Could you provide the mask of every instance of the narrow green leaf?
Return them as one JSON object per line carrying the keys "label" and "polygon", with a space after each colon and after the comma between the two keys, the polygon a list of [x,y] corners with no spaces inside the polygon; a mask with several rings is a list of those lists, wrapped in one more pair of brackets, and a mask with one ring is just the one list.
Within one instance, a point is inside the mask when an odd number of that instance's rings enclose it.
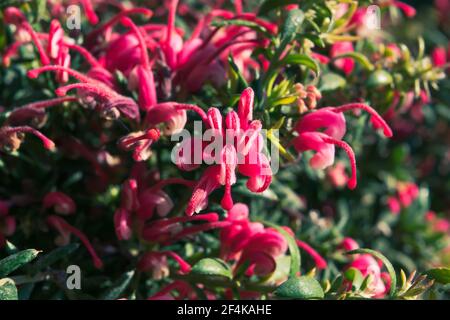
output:
{"label": "narrow green leaf", "polygon": [[[302,34],[298,34],[297,38],[300,39],[305,38],[309,40],[315,44],[313,45],[319,46],[317,47],[323,48],[326,46],[325,43],[321,37],[317,35],[313,34],[306,34],[300,33]],[[308,19],[307,21],[309,21]]]}
{"label": "narrow green leaf", "polygon": [[249,87],[249,86],[246,80],[242,74],[238,67],[234,61],[232,55],[229,55],[228,60],[229,63],[231,68],[236,74],[241,85],[242,86],[245,88]]}
{"label": "narrow green leaf", "polygon": [[34,249],[28,249],[24,250],[0,260],[0,278],[4,277],[17,269],[31,261],[41,252]]}
{"label": "narrow green leaf", "polygon": [[71,254],[76,250],[78,249],[79,245],[79,243],[72,243],[65,246],[61,247],[60,247],[40,257],[32,267],[31,269],[33,273],[40,271],[56,262],[61,259],[68,257]]}
{"label": "narrow green leaf", "polygon": [[135,273],[133,269],[123,274],[118,280],[114,282],[112,286],[109,288],[102,294],[101,299],[106,300],[113,300],[117,299],[121,296],[128,286],[132,279]]}
{"label": "narrow green leaf", "polygon": [[381,260],[385,266],[389,274],[391,279],[390,294],[391,297],[394,297],[396,293],[397,287],[397,278],[394,267],[393,267],[391,263],[385,256],[378,252],[374,250],[365,248],[362,248],[358,249],[347,252],[349,254],[370,254],[374,256],[376,258]]}
{"label": "narrow green leaf", "polygon": [[425,274],[429,277],[438,282],[442,284],[449,284],[450,282],[450,268],[440,267],[442,268],[436,268],[428,270],[423,274]]}
{"label": "narrow green leaf", "polygon": [[307,276],[302,276],[300,277],[293,277],[289,279],[283,283],[275,290],[274,294],[278,297],[282,298],[299,299],[324,299],[324,293],[322,288],[319,282],[315,278]]}
{"label": "narrow green leaf", "polygon": [[367,86],[370,88],[380,88],[389,85],[393,82],[393,78],[391,74],[384,70],[377,70],[370,75],[367,82]]}
{"label": "narrow green leaf", "polygon": [[304,20],[304,12],[298,9],[295,9],[288,12],[285,22],[282,27],[281,32],[281,37],[282,43],[281,47],[285,48],[284,47],[294,39],[299,31],[302,24]]}
{"label": "narrow green leaf", "polygon": [[232,279],[232,272],[230,268],[227,263],[220,259],[216,258],[204,258],[197,262],[192,268],[190,274],[193,275],[203,277],[203,276],[212,277],[218,277],[222,278]]}
{"label": "narrow green leaf", "polygon": [[364,278],[362,274],[359,269],[353,268],[348,268],[344,273],[345,278],[351,282],[353,287],[357,290],[360,289],[361,286],[364,280]]}
{"label": "narrow green leaf", "polygon": [[346,83],[346,82],[345,78],[344,78],[339,75],[335,73],[327,73],[321,77],[321,80],[319,90],[322,91],[332,91],[345,87]]}
{"label": "narrow green leaf", "polygon": [[279,65],[301,65],[305,66],[310,69],[317,75],[319,75],[320,69],[318,62],[312,58],[304,54],[291,54],[283,58],[279,63]]}
{"label": "narrow green leaf", "polygon": [[18,300],[18,293],[17,289],[13,280],[9,278],[2,278],[4,279],[0,279],[0,300]]}

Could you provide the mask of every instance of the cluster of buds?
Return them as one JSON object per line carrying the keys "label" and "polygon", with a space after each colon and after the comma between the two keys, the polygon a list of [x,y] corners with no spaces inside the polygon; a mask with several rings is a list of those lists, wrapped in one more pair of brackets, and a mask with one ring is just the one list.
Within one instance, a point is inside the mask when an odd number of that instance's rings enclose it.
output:
{"label": "cluster of buds", "polygon": [[319,100],[323,97],[320,92],[314,85],[309,85],[305,88],[302,84],[296,83],[294,86],[295,94],[298,96],[297,101],[298,113],[302,114],[309,110],[315,109]]}

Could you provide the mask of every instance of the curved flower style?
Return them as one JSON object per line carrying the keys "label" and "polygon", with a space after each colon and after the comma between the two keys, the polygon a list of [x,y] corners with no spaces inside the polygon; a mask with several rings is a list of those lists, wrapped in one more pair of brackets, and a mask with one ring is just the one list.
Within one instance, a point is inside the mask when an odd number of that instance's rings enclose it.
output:
{"label": "curved flower style", "polygon": [[[195,292],[192,288],[187,282],[181,280],[177,280],[172,283],[166,286],[152,296],[147,299],[150,300],[173,300],[194,299],[196,296]],[[175,296],[170,293],[175,290],[178,294]]]}
{"label": "curved flower style", "polygon": [[310,161],[311,168],[320,169],[324,169],[330,166],[334,163],[335,146],[343,148],[350,160],[352,174],[347,184],[350,189],[354,189],[357,183],[356,172],[356,162],[354,153],[351,147],[346,143],[342,139],[346,131],[346,121],[343,112],[351,110],[360,109],[368,112],[371,116],[371,121],[374,126],[383,128],[383,132],[386,137],[392,137],[392,131],[382,117],[373,109],[369,106],[364,104],[354,103],[336,107],[326,107],[307,114],[298,121],[294,129],[299,136],[293,139],[292,143],[298,152],[302,152],[312,150],[316,152]]}
{"label": "curved flower style", "polygon": [[103,267],[103,262],[98,256],[92,245],[84,233],[79,230],[68,223],[62,218],[54,215],[49,215],[46,220],[48,225],[56,229],[61,235],[55,240],[58,245],[65,245],[69,243],[70,239],[70,235],[73,234],[80,239],[80,240],[85,246],[92,258],[94,266],[99,269]]}
{"label": "curved flower style", "polygon": [[6,150],[11,151],[15,151],[19,149],[23,139],[23,134],[30,133],[34,135],[42,141],[44,148],[50,150],[54,150],[55,146],[54,142],[37,130],[31,127],[27,126],[20,126],[14,127],[4,126],[0,128],[0,148]]}
{"label": "curved flower style", "polygon": [[46,66],[28,71],[28,76],[31,78],[37,78],[40,73],[48,71],[61,72],[59,71],[66,72],[81,82],[72,84],[71,84],[57,88],[55,91],[58,96],[65,96],[68,90],[77,89],[84,103],[98,108],[104,116],[115,119],[121,114],[133,120],[139,121],[140,118],[139,109],[135,101],[132,99],[121,95],[104,83],[74,70],[69,68],[55,65]]}

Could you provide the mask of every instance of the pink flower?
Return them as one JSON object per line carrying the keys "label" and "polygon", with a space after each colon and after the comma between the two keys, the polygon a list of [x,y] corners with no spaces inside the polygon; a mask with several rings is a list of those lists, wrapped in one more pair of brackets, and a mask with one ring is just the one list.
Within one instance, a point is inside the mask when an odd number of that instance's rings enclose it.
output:
{"label": "pink flower", "polygon": [[447,52],[445,48],[443,47],[438,47],[432,50],[431,56],[434,66],[439,67],[440,67],[444,66],[447,62]]}
{"label": "pink flower", "polygon": [[379,298],[383,298],[389,290],[390,284],[390,279],[388,274],[384,272],[381,272],[381,266],[371,255],[367,254],[361,254],[356,257],[345,269],[354,268],[360,271],[363,277],[371,276],[372,280],[368,284],[366,289],[364,293],[369,297]]}
{"label": "pink flower", "polygon": [[53,208],[55,212],[63,215],[67,215],[74,214],[76,210],[76,205],[72,198],[65,194],[61,192],[50,192],[45,195],[43,202],[43,209]]}
{"label": "pink flower", "polygon": [[255,274],[259,276],[264,276],[273,272],[276,267],[276,263],[275,259],[287,251],[287,243],[284,237],[274,229],[270,228],[267,228],[253,235],[243,249],[239,260],[236,267],[238,268],[245,263],[248,263],[248,267],[245,274],[248,276]]}
{"label": "pink flower", "polygon": [[352,238],[348,237],[345,237],[342,241],[340,245],[343,249],[347,251],[351,251],[359,248],[359,246],[357,242]]}
{"label": "pink flower", "polygon": [[431,211],[428,211],[425,216],[425,220],[430,224],[433,230],[434,231],[440,233],[448,233],[450,230],[450,221],[444,218],[438,218],[435,212]]}
{"label": "pink flower", "polygon": [[205,17],[200,19],[189,39],[185,43],[175,26],[175,22],[178,0],[171,0],[169,6],[169,13],[167,25],[162,32],[154,33],[154,41],[161,42],[161,49],[164,54],[164,61],[174,74],[174,84],[182,86],[191,92],[198,91],[206,81],[210,81],[217,85],[224,84],[226,69],[222,66],[227,64],[226,58],[231,54],[239,67],[245,72],[250,68],[259,69],[259,64],[250,57],[254,48],[265,44],[258,40],[256,32],[246,27],[234,26],[227,28],[217,28],[209,30],[208,25],[212,18],[237,19],[250,21],[258,24],[270,32],[275,32],[276,26],[256,17],[254,13],[235,13],[223,10],[214,10]]}
{"label": "pink flower", "polygon": [[264,226],[260,223],[254,223],[249,221],[249,211],[247,205],[240,203],[236,203],[227,213],[226,221],[230,221],[232,225],[222,228],[220,233],[221,251],[220,256],[227,260],[234,260],[238,258],[241,252],[247,244],[251,237],[260,231],[264,230]]}
{"label": "pink flower", "polygon": [[395,214],[399,214],[401,210],[401,206],[400,203],[396,197],[391,197],[393,196],[389,197],[388,197],[387,201],[387,205],[388,205],[390,211]]}
{"label": "pink flower", "polygon": [[[287,251],[287,243],[284,237],[277,230],[270,228],[266,228],[260,223],[250,222],[249,217],[249,211],[247,205],[240,203],[236,203],[227,213],[226,221],[231,224],[223,228],[220,233],[221,251],[220,255],[224,260],[237,262],[234,268],[236,273],[245,263],[247,266],[245,272],[248,277],[254,274],[261,276],[267,275],[273,272],[276,266],[276,259]],[[327,263],[313,248],[303,241],[296,240],[298,246],[312,257],[318,269],[323,269],[327,267]],[[286,227],[284,229],[293,236],[295,235],[292,230]]]}
{"label": "pink flower", "polygon": [[[191,215],[205,208],[207,204],[207,196],[221,185],[226,188],[221,203],[224,209],[229,210],[233,205],[231,193],[231,187],[236,181],[236,170],[243,175],[248,177],[247,188],[253,192],[262,192],[268,188],[271,182],[272,175],[268,159],[262,152],[263,145],[261,133],[262,125],[259,120],[253,120],[253,106],[254,94],[252,88],[246,88],[241,95],[238,106],[238,112],[230,111],[224,120],[218,108],[210,108],[207,113],[197,107],[192,109],[197,111],[212,133],[215,140],[222,141],[221,151],[213,150],[202,146],[202,159],[209,163],[215,162],[203,175],[196,187],[186,210],[187,215]],[[183,170],[197,168],[197,164],[192,167],[192,154],[184,154],[185,148],[180,148],[176,161],[179,168]],[[183,142],[190,146],[194,140]],[[194,152],[195,148],[188,151]],[[213,155],[213,151],[219,153]]]}
{"label": "pink flower", "polygon": [[416,184],[412,183],[400,183],[397,190],[398,193],[399,201],[403,207],[409,207],[412,203],[418,196],[419,192],[418,186]]}
{"label": "pink flower", "polygon": [[383,128],[383,132],[386,137],[391,137],[392,133],[391,129],[380,115],[368,105],[356,103],[354,104],[349,104],[337,107],[327,107],[307,114],[300,119],[295,126],[294,130],[298,133],[297,137],[293,139],[292,143],[298,152],[302,152],[312,150],[316,152],[310,161],[311,168],[320,169],[324,169],[330,166],[334,163],[335,146],[343,148],[350,160],[352,174],[347,184],[350,189],[355,188],[357,183],[356,172],[356,162],[354,153],[352,149],[348,144],[341,140],[346,131],[346,122],[342,112],[357,109],[361,109],[367,112],[371,115],[371,122],[375,125]]}
{"label": "pink flower", "polygon": [[[332,45],[330,52],[330,58],[335,58],[346,53],[355,51],[354,50],[353,45],[351,42],[337,42]],[[339,69],[343,71],[347,76],[353,71],[355,64],[353,58],[341,58],[336,60],[335,59],[334,65]]]}

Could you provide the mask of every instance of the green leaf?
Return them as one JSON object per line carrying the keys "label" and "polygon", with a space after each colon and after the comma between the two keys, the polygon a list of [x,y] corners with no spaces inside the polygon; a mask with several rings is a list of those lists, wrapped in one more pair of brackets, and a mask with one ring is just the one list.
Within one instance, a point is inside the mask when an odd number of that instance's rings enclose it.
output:
{"label": "green leaf", "polygon": [[298,3],[298,0],[267,0],[260,6],[258,15],[263,15],[280,7],[285,6],[290,4],[294,4]]}
{"label": "green leaf", "polygon": [[[317,47],[325,48],[325,43],[321,37],[317,35],[313,34],[305,34],[301,33],[303,34],[299,34],[297,38],[300,39],[305,38],[309,40],[315,44],[313,45],[319,46]],[[307,21],[309,21],[308,19]]]}
{"label": "green leaf", "polygon": [[231,70],[235,73],[242,87],[245,88],[249,87],[248,83],[247,82],[236,64],[231,54],[228,57],[228,61],[230,65]]}
{"label": "green leaf", "polygon": [[367,82],[367,86],[370,88],[380,88],[389,85],[393,82],[393,78],[391,74],[384,70],[377,70],[370,75]]}
{"label": "green leaf", "polygon": [[349,254],[370,254],[374,256],[376,258],[381,260],[385,266],[389,274],[391,279],[390,294],[391,297],[395,296],[397,288],[397,279],[395,271],[391,263],[385,256],[378,252],[374,250],[365,248],[362,248],[358,249],[347,252]]}
{"label": "green leaf", "polygon": [[319,75],[320,71],[320,68],[318,62],[312,58],[304,54],[291,54],[283,58],[279,63],[279,65],[301,65],[305,66],[315,72],[316,75]]}
{"label": "green leaf", "polygon": [[442,268],[436,268],[428,270],[423,274],[425,274],[429,277],[438,282],[442,284],[449,284],[450,282],[450,268],[440,267]]}
{"label": "green leaf", "polygon": [[18,293],[17,289],[13,280],[9,278],[2,278],[4,279],[0,279],[0,300],[18,300]]}
{"label": "green leaf", "polygon": [[329,291],[332,292],[334,292],[341,288],[342,284],[343,286],[343,282],[344,278],[340,275],[338,275],[333,281],[332,283]]}
{"label": "green leaf", "polygon": [[292,278],[296,277],[299,272],[300,272],[301,260],[300,252],[296,242],[294,238],[285,230],[279,226],[273,223],[266,221],[261,221],[262,223],[267,225],[275,229],[284,236],[288,244],[289,249],[291,257],[290,276]]}
{"label": "green leaf", "polygon": [[65,246],[57,248],[58,249],[53,250],[47,254],[44,255],[38,259],[31,269],[33,273],[40,271],[56,262],[61,259],[68,257],[71,254],[76,250],[78,249],[79,245],[79,243],[72,243]]}
{"label": "green leaf", "polygon": [[6,243],[5,248],[8,255],[14,254],[18,252],[19,251],[17,247],[12,243],[8,241],[6,241]]}
{"label": "green leaf", "polygon": [[335,73],[327,73],[321,77],[321,84],[319,88],[320,91],[333,91],[345,87],[346,83],[346,82],[345,78],[344,78],[339,75]]}
{"label": "green leaf", "polygon": [[247,27],[257,32],[259,32],[263,34],[268,37],[272,36],[267,29],[262,26],[259,24],[251,21],[238,19],[232,19],[228,20],[217,20],[212,22],[211,25],[215,27],[239,26],[243,27]]}
{"label": "green leaf", "polygon": [[105,291],[101,296],[101,299],[106,300],[113,300],[117,299],[121,296],[128,286],[135,273],[133,269],[123,274],[118,280],[114,282],[112,286]]}
{"label": "green leaf", "polygon": [[33,260],[38,255],[40,251],[33,249],[28,249],[19,252],[10,256],[9,256],[2,260],[0,260],[0,278],[4,277],[22,266]]}
{"label": "green leaf", "polygon": [[324,299],[324,293],[322,288],[319,282],[314,278],[307,276],[302,276],[300,277],[292,277],[283,283],[275,290],[274,294],[278,297],[282,298],[299,299]]}
{"label": "green leaf", "polygon": [[288,12],[285,22],[282,27],[281,32],[281,37],[282,43],[281,47],[283,48],[292,41],[300,30],[300,28],[304,20],[304,12],[298,9],[295,9]]}
{"label": "green leaf", "polygon": [[207,277],[214,277],[232,279],[232,272],[230,268],[227,263],[220,259],[216,258],[204,258],[197,262],[192,268],[190,274],[193,275],[202,277],[206,276]]}

